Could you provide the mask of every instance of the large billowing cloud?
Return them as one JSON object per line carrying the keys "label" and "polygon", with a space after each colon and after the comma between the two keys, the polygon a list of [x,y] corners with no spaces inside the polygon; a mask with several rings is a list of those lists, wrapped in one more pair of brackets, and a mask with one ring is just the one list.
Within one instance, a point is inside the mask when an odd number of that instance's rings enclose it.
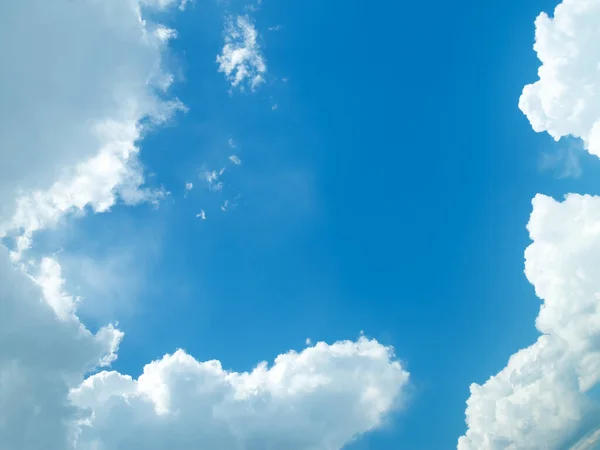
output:
{"label": "large billowing cloud", "polygon": [[[147,194],[141,189],[143,177],[136,159],[136,141],[140,135],[139,120],[144,117],[162,120],[173,107],[159,99],[154,91],[169,84],[160,64],[165,42],[163,29],[141,20],[139,5],[133,1],[116,0],[96,1],[61,1],[25,0],[0,4],[0,64],[3,76],[0,93],[0,237],[11,231],[21,236],[18,249],[26,249],[33,232],[56,223],[62,214],[91,205],[95,210],[107,210],[119,196],[130,202],[140,201]],[[0,448],[31,450],[64,450],[72,447],[82,413],[69,402],[69,390],[80,383],[88,370],[111,363],[123,334],[110,325],[92,335],[74,314],[75,300],[64,292],[60,266],[53,259],[42,259],[23,272],[12,265],[6,248],[0,247]]]}
{"label": "large billowing cloud", "polygon": [[468,432],[459,441],[458,449],[561,449],[595,427],[600,426],[599,405],[594,396],[587,393],[599,382],[600,370],[600,197],[571,195],[561,202],[539,194],[533,201],[533,210],[528,227],[533,242],[526,252],[526,275],[535,288],[537,295],[544,300],[536,325],[542,334],[537,342],[513,355],[504,369],[481,386],[473,384],[467,410]]}
{"label": "large billowing cloud", "polygon": [[146,188],[137,155],[143,131],[142,119],[158,122],[166,119],[180,103],[161,99],[172,80],[160,64],[168,40],[175,32],[143,19],[145,8],[165,9],[186,4],[172,0],[23,0],[0,3],[0,66],[4,75],[0,91],[0,238],[15,234],[20,238],[12,260],[6,248],[0,246],[0,448],[26,450],[108,450],[145,448],[218,448],[223,450],[244,448],[339,449],[356,436],[380,426],[390,412],[402,404],[408,375],[388,347],[362,337],[355,342],[322,343],[298,353],[281,354],[270,368],[264,363],[249,373],[225,372],[218,362],[199,362],[181,350],[147,365],[137,381],[116,372],[102,372],[85,379],[93,371],[114,361],[123,333],[109,324],[94,334],[77,317],[77,301],[65,291],[61,266],[55,259],[36,254],[21,258],[38,230],[60,225],[60,219],[73,211],[108,211],[117,200],[132,204],[161,195]]}
{"label": "large billowing cloud", "polygon": [[128,203],[135,203],[160,195],[142,187],[144,178],[137,159],[138,148],[135,144],[142,132],[141,119],[164,120],[178,106],[178,102],[161,100],[157,94],[168,87],[171,77],[161,66],[161,55],[173,33],[163,27],[143,20],[138,0],[70,1],[25,0],[0,4],[0,63],[3,78],[0,89],[0,237],[12,231],[21,235],[20,247],[26,248],[33,232],[53,225],[66,213],[88,207],[104,212],[119,198]]}
{"label": "large billowing cloud", "polygon": [[[534,200],[528,229],[533,242],[526,251],[526,275],[543,301],[536,323],[541,335],[535,343],[513,355],[505,368],[482,385],[472,384],[466,413],[468,430],[458,443],[459,450],[528,449],[591,449],[598,445],[600,422],[600,403],[596,392],[600,375],[600,197],[569,194],[562,202],[539,194]],[[546,131],[557,139],[569,135],[581,137],[590,152],[600,156],[600,71],[600,52],[597,45],[600,35],[600,2],[596,0],[566,0],[555,9],[554,19],[542,13],[536,21],[536,51],[543,64],[539,70],[540,81],[525,87],[519,105],[529,119],[535,131]]]}

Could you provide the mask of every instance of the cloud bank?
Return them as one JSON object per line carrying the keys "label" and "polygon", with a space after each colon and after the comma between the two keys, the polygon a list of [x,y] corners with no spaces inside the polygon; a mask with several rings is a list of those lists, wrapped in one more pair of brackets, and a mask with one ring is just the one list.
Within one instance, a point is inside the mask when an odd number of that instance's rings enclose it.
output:
{"label": "cloud bank", "polygon": [[[158,94],[169,87],[171,76],[161,68],[162,55],[172,34],[165,27],[142,20],[140,6],[135,0],[93,2],[89,0],[49,2],[41,0],[27,0],[0,5],[0,64],[3,68],[3,82],[0,88],[0,98],[4,107],[0,109],[0,238],[9,234],[18,235],[17,254],[29,247],[34,232],[55,225],[65,214],[90,208],[96,211],[106,211],[119,199],[130,204],[161,198],[161,192],[143,187],[145,180],[137,157],[139,150],[136,144],[143,132],[142,118],[161,123],[182,106],[177,100],[163,101]],[[168,3],[162,2],[155,6],[166,7]]]}
{"label": "cloud bank", "polygon": [[[458,443],[458,450],[529,449],[590,449],[597,445],[600,426],[600,406],[596,390],[600,376],[600,197],[570,194],[562,202],[542,195],[535,196],[528,228],[532,243],[525,252],[525,273],[543,303],[535,324],[541,335],[535,343],[511,356],[507,366],[482,385],[472,384],[466,411],[468,430]],[[585,0],[564,0],[555,10],[553,19],[543,13],[537,18],[535,49],[541,62],[538,81],[524,88],[519,104],[536,132],[546,131],[557,140],[566,136],[580,137],[590,153],[600,156],[600,107],[598,102],[600,53],[597,44],[600,33],[600,2]]]}

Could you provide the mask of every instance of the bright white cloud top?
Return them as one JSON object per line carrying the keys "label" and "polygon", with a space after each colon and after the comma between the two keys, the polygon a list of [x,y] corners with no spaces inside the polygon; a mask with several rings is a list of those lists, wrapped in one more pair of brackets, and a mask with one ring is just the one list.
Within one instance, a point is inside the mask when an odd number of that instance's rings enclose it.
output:
{"label": "bright white cloud top", "polygon": [[[0,449],[39,450],[110,450],[144,448],[218,448],[223,450],[243,448],[340,449],[357,436],[380,426],[388,414],[402,405],[409,376],[388,347],[362,337],[355,342],[321,343],[300,352],[280,355],[271,367],[261,364],[250,373],[226,372],[217,361],[201,362],[180,350],[148,365],[138,380],[115,372],[102,372],[86,379],[87,373],[114,361],[123,333],[110,324],[93,335],[77,317],[77,300],[67,293],[59,262],[38,254],[31,264],[14,266],[5,247],[0,248]],[[181,104],[159,100],[155,92],[169,88],[171,77],[161,67],[162,56],[175,32],[141,18],[145,8],[181,7],[181,2],[165,0],[88,0],[66,1],[24,0],[0,5],[0,64],[3,68],[0,122],[0,237],[16,232],[20,237],[16,257],[26,251],[38,230],[57,225],[66,214],[88,210],[105,213],[119,200],[129,204],[156,199],[157,193],[145,187],[136,144],[144,135],[140,120],[165,121]],[[255,67],[245,59],[233,58],[235,79],[249,77],[251,85],[266,69],[263,64]]]}
{"label": "bright white cloud top", "polygon": [[224,73],[233,88],[240,87],[249,86],[252,91],[264,82],[264,76],[267,71],[267,66],[258,41],[258,33],[254,25],[248,16],[229,17],[226,24],[224,39],[225,39],[225,44],[220,55],[216,57],[219,65],[219,71]]}
{"label": "bright white cloud top", "polygon": [[[458,443],[458,450],[593,449],[598,443],[600,424],[600,405],[596,390],[600,375],[600,198],[570,194],[562,202],[540,195],[535,197],[528,229],[533,242],[526,251],[525,273],[543,303],[535,325],[542,334],[537,342],[513,355],[505,368],[482,385],[472,385],[466,413],[468,430]],[[581,137],[591,153],[600,156],[600,108],[598,100],[600,52],[597,44],[600,37],[600,2],[596,0],[566,0],[556,8],[553,19],[542,13],[536,20],[536,39],[535,48],[542,63],[538,82],[525,87],[519,104],[535,131],[546,131],[556,139],[569,135]]]}
{"label": "bright white cloud top", "polygon": [[597,19],[600,15],[600,1],[565,0],[556,7],[553,19],[544,13],[540,14],[535,22],[536,31],[534,48],[542,64],[539,70],[539,80],[525,87],[519,102],[520,109],[525,113],[536,133],[546,131],[557,140],[568,135],[582,138],[591,154],[600,156],[600,97],[598,71],[600,52],[597,43],[600,39],[600,29],[597,25]]}

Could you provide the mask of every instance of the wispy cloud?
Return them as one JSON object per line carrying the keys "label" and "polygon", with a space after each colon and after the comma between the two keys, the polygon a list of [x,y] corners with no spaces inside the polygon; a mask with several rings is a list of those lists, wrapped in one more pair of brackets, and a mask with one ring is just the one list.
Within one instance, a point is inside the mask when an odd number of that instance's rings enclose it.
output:
{"label": "wispy cloud", "polygon": [[583,152],[585,151],[580,144],[578,145],[565,145],[553,150],[546,152],[541,155],[540,168],[543,171],[552,171],[557,178],[578,178],[582,173],[581,157],[583,156]]}
{"label": "wispy cloud", "polygon": [[218,67],[219,72],[224,73],[232,88],[239,88],[243,89],[246,86],[253,90],[264,82],[264,76],[268,70],[258,42],[258,33],[255,28],[248,15],[245,16],[229,17],[226,24],[224,37],[225,43],[221,53],[217,58]]}
{"label": "wispy cloud", "polygon": [[222,191],[223,187],[223,182],[219,181],[219,177],[224,173],[225,169],[224,167],[218,171],[214,170],[210,171],[206,171],[202,173],[202,177],[207,183],[210,190],[214,192],[218,192]]}
{"label": "wispy cloud", "polygon": [[237,165],[241,165],[242,162],[240,158],[236,155],[232,155],[227,158],[234,164]]}

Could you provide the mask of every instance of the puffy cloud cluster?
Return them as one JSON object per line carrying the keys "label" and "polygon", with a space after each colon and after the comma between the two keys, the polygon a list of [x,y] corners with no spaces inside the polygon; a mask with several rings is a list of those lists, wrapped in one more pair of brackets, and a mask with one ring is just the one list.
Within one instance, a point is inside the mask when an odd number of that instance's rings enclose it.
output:
{"label": "puffy cloud cluster", "polygon": [[258,42],[258,33],[254,25],[248,16],[239,16],[229,18],[226,25],[225,34],[225,44],[220,55],[216,57],[219,65],[219,71],[224,73],[233,88],[242,87],[246,84],[253,90],[264,82],[264,76],[268,70]]}
{"label": "puffy cloud cluster", "polygon": [[147,365],[138,380],[113,372],[102,372],[86,380],[72,395],[75,404],[93,409],[95,415],[88,427],[84,427],[80,439],[83,449],[127,449],[132,448],[161,449],[168,445],[182,450],[199,448],[248,449],[283,448],[293,450],[340,449],[358,435],[380,426],[385,415],[397,406],[409,377],[398,362],[392,361],[392,351],[373,340],[361,338],[356,342],[320,343],[299,353],[292,352],[279,356],[270,368],[263,362],[250,373],[225,372],[218,361],[199,362],[182,350]]}
{"label": "puffy cloud cluster", "polygon": [[[600,197],[569,194],[562,202],[540,195],[535,197],[528,229],[533,242],[526,251],[526,274],[542,304],[536,323],[541,335],[534,344],[512,355],[506,367],[482,385],[472,384],[466,411],[468,430],[458,443],[458,450],[595,449],[600,435],[600,402],[595,392],[600,378]],[[536,19],[536,41],[534,47],[542,64],[537,82],[524,88],[519,105],[530,121],[534,131],[546,131],[556,139],[566,136],[581,137],[590,153],[600,156],[600,110],[598,94],[600,90],[600,52],[596,44],[600,36],[600,2],[593,0],[564,0],[555,10],[554,19],[543,13]]]}
{"label": "puffy cloud cluster", "polygon": [[[163,9],[184,4],[173,0],[81,0],[73,1],[26,0],[0,3],[0,66],[4,69],[0,93],[0,237],[17,236],[17,247],[11,261],[8,250],[0,245],[0,449],[39,450],[109,450],[147,448],[219,448],[225,450],[242,448],[339,449],[358,435],[380,426],[389,412],[401,405],[408,375],[389,349],[367,338],[327,345],[322,343],[298,353],[291,352],[277,358],[272,367],[262,364],[249,373],[225,372],[217,361],[199,362],[181,350],[149,364],[137,380],[116,372],[94,372],[114,362],[123,333],[110,324],[93,333],[77,317],[77,299],[67,293],[59,261],[46,257],[21,259],[38,230],[59,225],[62,217],[72,212],[107,211],[118,200],[131,204],[156,199],[158,194],[144,186],[143,172],[137,159],[144,119],[160,123],[181,104],[161,100],[160,92],[168,87],[172,78],[161,68],[162,55],[175,32],[143,18],[145,8]],[[15,267],[14,260],[27,261]]]}

